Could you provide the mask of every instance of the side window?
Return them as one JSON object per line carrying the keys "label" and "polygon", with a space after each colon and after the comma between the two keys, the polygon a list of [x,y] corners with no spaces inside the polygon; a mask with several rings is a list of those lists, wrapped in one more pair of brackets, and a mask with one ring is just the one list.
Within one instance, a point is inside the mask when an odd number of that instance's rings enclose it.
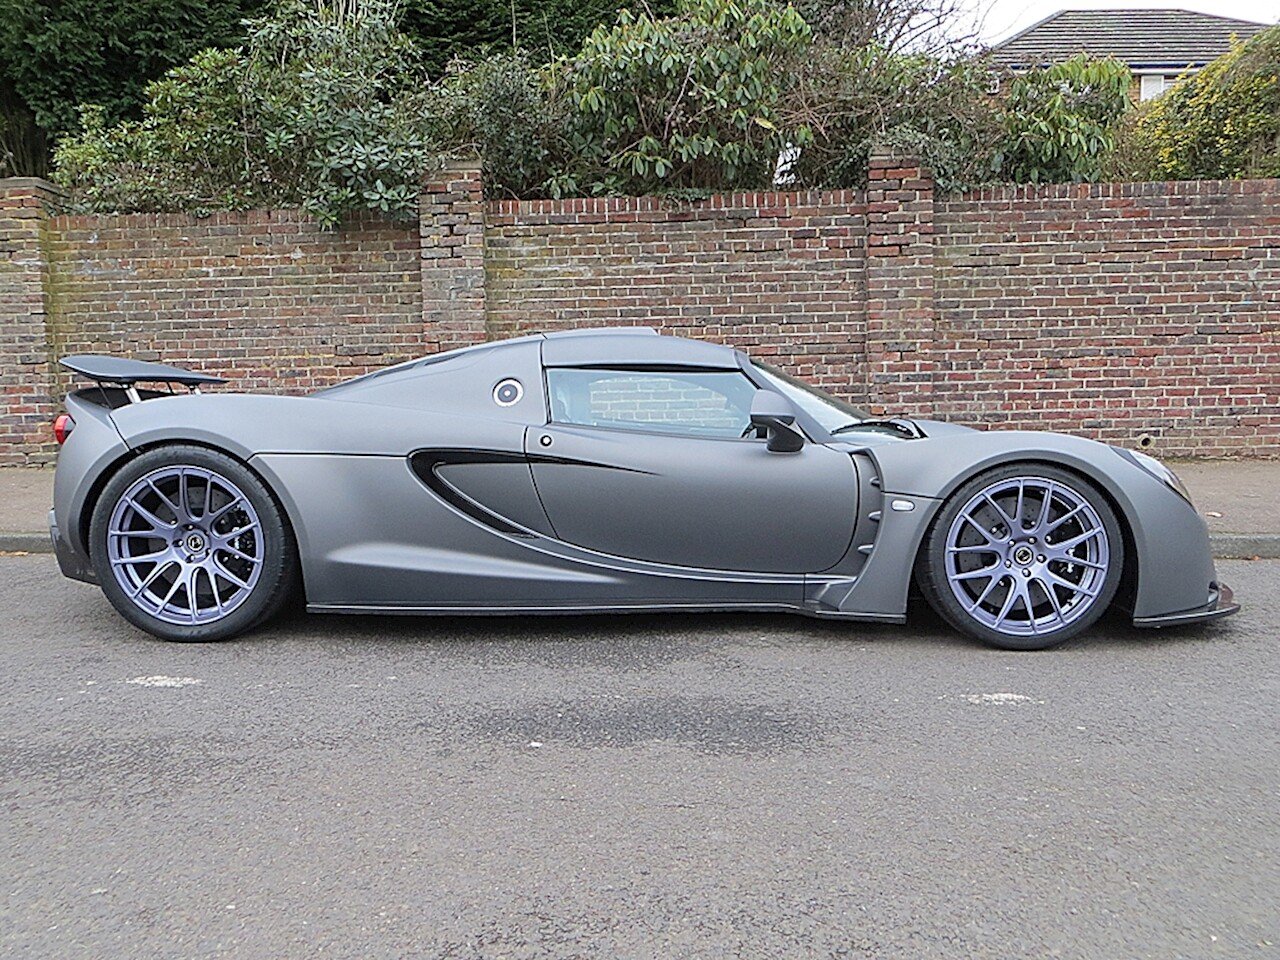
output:
{"label": "side window", "polygon": [[721,438],[741,439],[750,423],[750,407],[756,388],[742,373],[729,371],[625,370],[549,368],[547,372],[552,421],[587,426]]}

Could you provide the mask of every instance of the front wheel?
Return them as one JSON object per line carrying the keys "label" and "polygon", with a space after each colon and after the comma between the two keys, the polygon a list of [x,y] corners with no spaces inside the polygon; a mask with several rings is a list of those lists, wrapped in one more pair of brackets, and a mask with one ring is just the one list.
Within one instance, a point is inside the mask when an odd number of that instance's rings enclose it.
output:
{"label": "front wheel", "polygon": [[296,576],[296,557],[292,536],[282,511],[260,479],[239,461],[215,451],[193,446],[171,446],[154,449],[129,462],[107,483],[96,505],[90,524],[90,554],[99,582],[111,603],[128,621],[162,639],[177,641],[210,641],[224,639],[249,630],[276,612],[287,598]]}
{"label": "front wheel", "polygon": [[1088,629],[1105,611],[1117,591],[1124,563],[1124,543],[1114,511],[1096,487],[1073,473],[1040,463],[1000,467],[970,480],[947,500],[926,537],[919,578],[925,595],[942,617],[966,634],[1006,650],[1037,650],[1054,646]]}

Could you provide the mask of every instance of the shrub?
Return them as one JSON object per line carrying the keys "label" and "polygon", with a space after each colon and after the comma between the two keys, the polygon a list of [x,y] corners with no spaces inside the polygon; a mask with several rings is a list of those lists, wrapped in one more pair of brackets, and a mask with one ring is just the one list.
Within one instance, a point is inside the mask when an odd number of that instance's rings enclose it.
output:
{"label": "shrub", "polygon": [[1127,174],[1145,179],[1280,177],[1280,26],[1263,31],[1211,63],[1197,73],[1183,77],[1136,118],[1130,132]]}
{"label": "shrub", "polygon": [[258,168],[262,159],[244,148],[251,138],[240,92],[243,58],[237,51],[205,50],[149,87],[146,119],[110,124],[104,106],[86,104],[81,111],[81,134],[62,141],[55,152],[55,179],[70,189],[74,208],[102,211],[150,211],[232,209],[251,207],[272,200],[269,173]]}
{"label": "shrub", "polygon": [[549,72],[532,65],[523,53],[491,55],[475,61],[456,60],[429,97],[427,108],[435,141],[453,153],[473,154],[481,159],[486,190],[492,193],[517,197],[546,195],[556,166],[563,162],[564,131],[566,126],[565,99],[553,86]]}
{"label": "shrub", "polygon": [[552,86],[565,92],[569,103],[568,150],[572,161],[550,183],[554,193],[641,193],[679,189],[720,190],[769,184],[780,151],[789,143],[807,145],[810,133],[803,125],[788,130],[779,127],[786,90],[811,44],[810,28],[794,10],[765,0],[689,0],[675,17],[659,19],[623,11],[613,28],[597,27],[574,57],[553,65]]}
{"label": "shrub", "polygon": [[1006,144],[1003,177],[1014,182],[1059,182],[1099,180],[1116,142],[1116,129],[1127,108],[1130,72],[1120,61],[1091,59],[1081,55],[1059,64],[1034,70],[1013,79],[1005,105]]}
{"label": "shrub", "polygon": [[813,52],[801,74],[801,89],[791,101],[800,114],[791,125],[807,125],[812,131],[812,144],[802,152],[794,171],[799,182],[819,186],[843,187],[860,185],[865,181],[869,151],[874,145],[891,146],[918,155],[932,170],[941,191],[959,190],[992,179],[999,171],[1001,160],[1000,105],[986,91],[990,74],[982,64],[969,60],[946,62],[928,56],[897,54],[875,47],[848,49],[824,45]]}
{"label": "shrub", "polygon": [[63,142],[55,153],[55,178],[71,189],[78,205],[85,209],[146,211],[232,209],[269,205],[301,206],[326,225],[336,224],[347,212],[364,209],[407,215],[414,211],[421,174],[431,157],[425,107],[426,79],[412,43],[397,29],[391,0],[340,0],[327,6],[288,0],[273,17],[250,22],[246,46],[233,50],[206,50],[148,87],[143,120],[109,124],[101,107],[84,110],[82,133]]}
{"label": "shrub", "polygon": [[421,177],[442,155],[481,156],[490,193],[520,197],[659,193],[680,195],[772,186],[780,157],[788,158],[784,181],[799,187],[852,187],[865,182],[868,151],[877,143],[918,153],[945,192],[994,181],[1095,180],[1112,150],[1116,121],[1125,110],[1128,72],[1117,62],[1077,59],[1018,77],[1004,100],[988,95],[989,71],[980,61],[904,53],[873,42],[849,46],[815,38],[795,9],[770,0],[686,0],[670,18],[622,11],[613,27],[597,27],[575,55],[540,66],[520,51],[455,61],[435,85],[429,83],[419,47],[397,26],[395,0],[286,0],[273,16],[249,22],[246,43],[235,50],[205,50],[148,87],[143,118],[116,122],[99,106],[84,109],[81,132],[59,144],[55,173],[81,209],[162,211],[301,206],[327,226],[360,209],[412,216]]}

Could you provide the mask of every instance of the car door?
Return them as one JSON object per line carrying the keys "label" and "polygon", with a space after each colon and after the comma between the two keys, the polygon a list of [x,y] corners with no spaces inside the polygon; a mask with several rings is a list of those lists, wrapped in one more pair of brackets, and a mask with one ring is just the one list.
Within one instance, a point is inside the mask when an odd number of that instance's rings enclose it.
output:
{"label": "car door", "polygon": [[723,570],[797,574],[827,570],[841,559],[851,542],[857,505],[855,469],[849,455],[809,442],[797,453],[771,453],[750,425],[749,410],[757,388],[741,370],[672,367],[646,369],[547,367],[549,423],[527,430],[526,446],[537,491],[558,539],[612,555],[678,566]]}

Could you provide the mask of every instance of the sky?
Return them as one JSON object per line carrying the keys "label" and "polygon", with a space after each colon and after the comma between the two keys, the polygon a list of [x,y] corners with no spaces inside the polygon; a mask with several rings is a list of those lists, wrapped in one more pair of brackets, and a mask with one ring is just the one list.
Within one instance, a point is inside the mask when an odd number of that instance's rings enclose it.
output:
{"label": "sky", "polygon": [[1181,0],[1163,3],[1142,2],[1142,0],[974,0],[975,19],[980,22],[979,37],[985,43],[997,42],[1061,9],[1113,9],[1170,8],[1190,10],[1240,19],[1272,24],[1280,20],[1280,0]]}

